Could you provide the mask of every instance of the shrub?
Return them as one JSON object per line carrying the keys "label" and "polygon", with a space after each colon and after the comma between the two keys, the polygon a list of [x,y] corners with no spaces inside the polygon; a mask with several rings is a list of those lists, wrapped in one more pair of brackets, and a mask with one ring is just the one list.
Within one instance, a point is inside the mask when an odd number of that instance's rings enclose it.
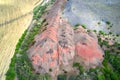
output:
{"label": "shrub", "polygon": [[79,67],[80,65],[80,63],[76,62],[74,62],[73,65],[73,67]]}
{"label": "shrub", "polygon": [[112,23],[110,21],[106,21],[106,24],[110,25]]}
{"label": "shrub", "polygon": [[84,24],[80,25],[85,29],[86,29],[86,25]]}
{"label": "shrub", "polygon": [[77,27],[81,25],[79,23],[74,26]]}
{"label": "shrub", "polygon": [[67,75],[58,75],[57,80],[67,80]]}
{"label": "shrub", "polygon": [[96,33],[98,31],[96,30],[92,30]]}
{"label": "shrub", "polygon": [[101,35],[102,35],[106,34],[102,31],[99,31],[100,36]]}
{"label": "shrub", "polygon": [[91,32],[91,30],[87,30],[87,32]]}
{"label": "shrub", "polygon": [[84,71],[84,70],[83,66],[79,65],[81,64],[77,62],[74,62],[73,65],[73,67],[77,67],[79,70],[81,75]]}
{"label": "shrub", "polygon": [[99,25],[102,23],[98,22]]}

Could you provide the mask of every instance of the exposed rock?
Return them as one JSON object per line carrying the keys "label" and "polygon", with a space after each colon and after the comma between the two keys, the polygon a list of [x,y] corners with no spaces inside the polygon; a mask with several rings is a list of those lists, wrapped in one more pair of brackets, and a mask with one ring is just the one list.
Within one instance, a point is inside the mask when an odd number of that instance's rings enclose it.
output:
{"label": "exposed rock", "polygon": [[[70,24],[62,17],[61,18],[62,8],[64,6],[65,0],[57,0],[53,7],[49,10],[49,14],[44,15],[48,24],[46,27],[46,30],[42,32],[42,33],[35,36],[35,42],[30,48],[28,51],[28,55],[31,60],[36,73],[42,73],[40,74],[49,73],[52,77],[56,77],[63,69],[68,72],[74,71],[74,69],[72,67],[73,61],[77,59],[78,59],[77,61],[85,64],[81,64],[88,67],[95,67],[101,63],[103,59],[103,52],[97,42],[97,38],[95,34],[91,33],[87,33],[84,29],[80,27],[76,30],[74,32],[74,30]],[[75,55],[78,55],[76,59],[76,57]]]}
{"label": "exposed rock", "polygon": [[78,57],[83,59],[79,61],[81,62],[79,63],[83,63],[85,67],[86,66],[93,67],[94,68],[102,62],[103,58],[103,52],[99,45],[98,44],[97,38],[95,34],[91,33],[87,33],[87,31],[85,31],[81,26],[76,30],[75,31],[75,39],[74,37],[75,41],[75,47],[76,55],[78,55],[80,56]]}

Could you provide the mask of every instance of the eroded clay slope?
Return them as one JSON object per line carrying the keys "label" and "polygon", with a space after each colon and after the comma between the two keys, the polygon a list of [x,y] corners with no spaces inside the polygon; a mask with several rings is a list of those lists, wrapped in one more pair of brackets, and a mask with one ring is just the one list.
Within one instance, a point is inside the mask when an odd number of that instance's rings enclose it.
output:
{"label": "eroded clay slope", "polygon": [[102,62],[103,58],[103,52],[99,45],[98,44],[96,35],[93,33],[88,33],[81,27],[80,27],[76,30],[74,30],[72,26],[67,22],[67,20],[62,17],[62,10],[66,1],[64,0],[57,0],[53,6],[44,17],[49,25],[45,26],[46,28],[47,29],[40,34],[36,35],[34,41],[36,42],[29,48],[28,53],[28,55],[30,59],[31,60],[36,73],[43,73],[41,74],[48,73],[54,77],[59,74],[62,68],[68,72],[70,72],[72,69],[73,71],[72,64],[75,61],[82,63],[83,66],[91,67],[95,67],[99,65]]}

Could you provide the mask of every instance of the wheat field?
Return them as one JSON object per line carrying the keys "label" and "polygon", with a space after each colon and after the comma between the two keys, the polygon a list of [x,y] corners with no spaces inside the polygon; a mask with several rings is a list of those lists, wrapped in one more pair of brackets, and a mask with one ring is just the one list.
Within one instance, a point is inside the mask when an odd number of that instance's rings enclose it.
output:
{"label": "wheat field", "polygon": [[15,49],[15,47],[18,41],[22,34],[28,27],[32,19],[32,15],[34,14],[28,12],[32,12],[33,8],[35,7],[36,3],[43,1],[41,0],[0,0],[0,80],[5,80],[5,74],[9,67],[9,66],[11,59],[13,56]]}

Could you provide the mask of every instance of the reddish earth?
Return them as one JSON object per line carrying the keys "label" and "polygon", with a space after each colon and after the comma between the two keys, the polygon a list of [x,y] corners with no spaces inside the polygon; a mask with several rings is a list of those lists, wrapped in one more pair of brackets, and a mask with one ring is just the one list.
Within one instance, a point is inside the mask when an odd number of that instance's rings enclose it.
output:
{"label": "reddish earth", "polygon": [[[57,0],[51,9],[51,10],[48,11],[49,14],[47,14],[43,17],[46,18],[46,22],[49,24],[46,26],[46,30],[42,32],[42,33],[35,36],[35,44],[31,46],[29,50],[28,51],[28,55],[31,60],[36,73],[43,73],[41,74],[48,73],[54,77],[59,74],[60,70],[63,69],[67,71],[68,72],[74,69],[72,67],[72,62],[77,61],[84,64],[81,65],[89,67],[93,67],[93,68],[97,66],[102,62],[103,58],[103,52],[98,43],[96,35],[93,33],[88,33],[81,27],[80,27],[76,30],[74,30],[72,26],[67,22],[67,20],[62,17],[62,7],[64,6],[65,0]],[[52,72],[49,71],[52,70]]]}
{"label": "reddish earth", "polygon": [[76,51],[75,49],[77,55],[79,55],[79,57],[83,59],[83,61],[79,61],[82,63],[87,66],[95,68],[93,67],[95,67],[100,64],[103,59],[103,52],[98,44],[97,38],[95,34],[93,32],[89,32],[89,33],[86,31],[81,27],[80,27],[76,30],[75,31],[75,39],[74,37],[75,41],[75,47]]}

